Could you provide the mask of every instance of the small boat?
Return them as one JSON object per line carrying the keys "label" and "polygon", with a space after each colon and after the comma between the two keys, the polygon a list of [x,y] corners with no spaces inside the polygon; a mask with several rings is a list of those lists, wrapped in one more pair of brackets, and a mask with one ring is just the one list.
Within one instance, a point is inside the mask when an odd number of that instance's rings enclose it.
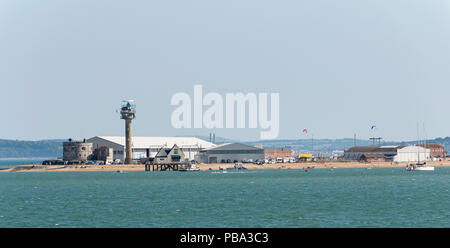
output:
{"label": "small boat", "polygon": [[[417,151],[417,163],[415,164],[411,164],[407,165],[405,169],[408,171],[434,171],[434,167],[430,166],[427,166],[426,162],[421,162],[420,150],[418,148]],[[423,144],[425,148],[427,147],[426,144],[425,139]],[[425,155],[425,161],[427,158],[425,153]],[[417,146],[420,146],[420,144],[417,144]]]}
{"label": "small boat", "polygon": [[434,171],[435,168],[432,166],[427,166],[426,163],[418,163],[414,164],[410,164],[406,166],[406,170],[409,171]]}
{"label": "small boat", "polygon": [[420,168],[420,166],[416,168],[416,170],[421,171],[434,171],[434,167],[430,166],[421,166]]}
{"label": "small boat", "polygon": [[232,171],[236,170],[238,171],[242,170],[246,170],[248,169],[244,167],[242,163],[234,163],[236,164],[232,167],[225,169],[228,171]]}
{"label": "small boat", "polygon": [[195,166],[194,166],[190,168],[188,168],[188,171],[200,171],[200,169]]}
{"label": "small boat", "polygon": [[179,171],[200,171],[200,170],[199,168],[194,165],[196,164],[193,164],[185,168],[180,168]]}

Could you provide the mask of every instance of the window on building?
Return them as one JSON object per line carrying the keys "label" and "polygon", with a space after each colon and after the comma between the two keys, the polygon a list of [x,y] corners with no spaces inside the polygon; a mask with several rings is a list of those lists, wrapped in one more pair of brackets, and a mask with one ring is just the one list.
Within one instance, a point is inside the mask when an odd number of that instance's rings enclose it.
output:
{"label": "window on building", "polygon": [[180,156],[173,156],[171,157],[173,162],[180,162],[181,158]]}

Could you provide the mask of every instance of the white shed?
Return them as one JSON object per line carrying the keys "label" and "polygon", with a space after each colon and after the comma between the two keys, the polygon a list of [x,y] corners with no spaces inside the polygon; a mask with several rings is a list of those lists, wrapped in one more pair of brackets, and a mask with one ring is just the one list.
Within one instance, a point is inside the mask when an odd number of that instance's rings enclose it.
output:
{"label": "white shed", "polygon": [[430,150],[420,146],[407,146],[397,150],[397,155],[394,156],[394,161],[397,162],[416,162],[421,161],[419,162],[425,161],[429,161],[431,158],[430,154]]}

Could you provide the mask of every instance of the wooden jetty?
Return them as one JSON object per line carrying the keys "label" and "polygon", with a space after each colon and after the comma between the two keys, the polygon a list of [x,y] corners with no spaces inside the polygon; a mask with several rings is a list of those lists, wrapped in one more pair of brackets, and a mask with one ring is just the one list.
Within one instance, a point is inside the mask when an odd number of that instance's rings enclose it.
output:
{"label": "wooden jetty", "polygon": [[145,171],[177,171],[180,169],[184,169],[188,167],[188,163],[154,163],[156,164],[150,163],[146,163],[145,166]]}

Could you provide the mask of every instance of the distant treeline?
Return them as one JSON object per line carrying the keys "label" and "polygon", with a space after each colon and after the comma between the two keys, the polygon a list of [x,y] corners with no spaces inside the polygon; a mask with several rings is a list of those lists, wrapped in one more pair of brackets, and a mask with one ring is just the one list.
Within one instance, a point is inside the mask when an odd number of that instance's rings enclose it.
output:
{"label": "distant treeline", "polygon": [[62,144],[63,140],[50,140],[34,141],[30,141],[8,140],[0,139],[0,158],[21,158],[44,157],[62,157]]}

